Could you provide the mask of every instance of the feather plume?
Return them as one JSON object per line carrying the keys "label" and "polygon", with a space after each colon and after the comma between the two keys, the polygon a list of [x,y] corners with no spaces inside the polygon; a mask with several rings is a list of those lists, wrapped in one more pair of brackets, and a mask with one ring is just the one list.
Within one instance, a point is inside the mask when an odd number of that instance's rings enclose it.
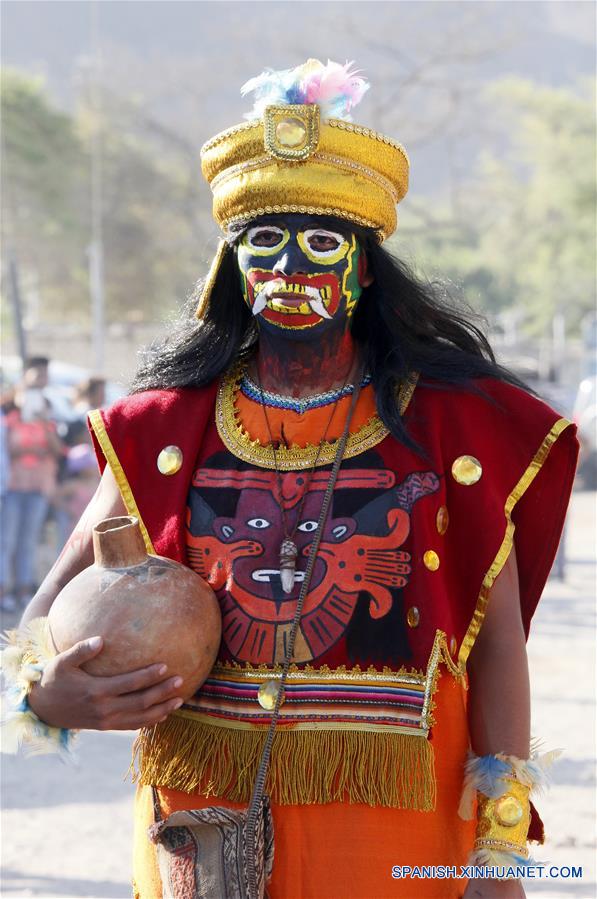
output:
{"label": "feather plume", "polygon": [[508,775],[511,769],[507,762],[497,756],[491,755],[480,757],[469,751],[465,769],[464,785],[459,808],[459,816],[464,820],[471,820],[473,816],[474,800],[478,791],[492,798],[497,798],[503,790],[503,782],[499,779]]}
{"label": "feather plume", "polygon": [[315,59],[310,59],[294,69],[280,70],[267,69],[259,75],[247,81],[241,88],[241,95],[254,94],[255,98],[253,109],[244,116],[250,120],[261,118],[267,105],[306,104],[319,104],[322,118],[339,118],[350,122],[351,118],[350,112],[360,101],[370,85],[357,69],[353,69],[354,62],[348,62],[343,65],[329,60],[326,65]]}
{"label": "feather plume", "polygon": [[458,813],[463,820],[471,820],[473,816],[474,801],[477,791],[492,799],[499,798],[507,789],[507,782],[502,778],[513,777],[520,782],[529,786],[532,794],[542,793],[549,785],[549,769],[561,754],[561,750],[553,750],[540,755],[537,751],[533,752],[530,759],[522,760],[514,756],[501,753],[479,757],[470,750],[466,762],[463,788]]}
{"label": "feather plume", "polygon": [[0,654],[0,667],[5,679],[9,681],[16,681],[23,663],[23,658],[24,652],[22,648],[16,645],[7,645]]}
{"label": "feather plume", "polygon": [[6,644],[1,654],[4,691],[2,709],[0,716],[2,752],[15,754],[22,745],[27,754],[41,754],[57,752],[64,756],[69,755],[74,737],[74,732],[63,728],[53,727],[40,720],[28,705],[28,693],[33,683],[41,679],[45,665],[56,655],[47,617],[33,619],[23,627],[3,633],[0,638]]}

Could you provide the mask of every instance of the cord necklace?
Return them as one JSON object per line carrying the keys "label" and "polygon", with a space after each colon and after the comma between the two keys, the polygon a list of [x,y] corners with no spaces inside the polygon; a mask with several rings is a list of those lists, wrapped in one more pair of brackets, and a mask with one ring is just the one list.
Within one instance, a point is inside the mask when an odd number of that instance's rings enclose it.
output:
{"label": "cord necklace", "polygon": [[294,587],[296,571],[296,561],[298,554],[298,548],[295,541],[295,537],[301,518],[305,502],[320,455],[339,402],[347,385],[349,372],[346,376],[340,394],[333,405],[322,437],[320,441],[303,490],[293,529],[289,528],[283,493],[282,475],[278,465],[276,447],[270,422],[265,399],[265,393],[262,384],[257,362],[255,366],[259,391],[267,429],[272,449],[278,496],[277,500],[281,511],[283,530],[283,538],[281,542],[279,555],[280,563],[280,575],[283,591],[290,594]]}

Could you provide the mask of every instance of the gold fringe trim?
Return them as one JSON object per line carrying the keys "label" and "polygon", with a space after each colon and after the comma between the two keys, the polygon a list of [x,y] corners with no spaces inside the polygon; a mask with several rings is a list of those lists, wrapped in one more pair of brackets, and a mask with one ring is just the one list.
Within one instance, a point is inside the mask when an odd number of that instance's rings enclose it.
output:
{"label": "gold fringe trim", "polygon": [[93,410],[88,415],[89,422],[106,460],[114,476],[126,508],[129,515],[133,515],[138,519],[147,552],[152,555],[156,555],[151,539],[141,516],[126,476],[106,430],[103,419],[99,410]]}
{"label": "gold fringe trim", "polygon": [[[428,811],[435,809],[436,789],[433,746],[424,736],[348,731],[299,731],[281,728],[275,734],[267,787],[273,802],[280,804],[319,804],[337,801]],[[134,750],[138,768],[132,780],[148,784],[241,802],[249,802],[262,750],[267,728],[238,731],[223,727],[215,727],[171,715],[167,720],[151,729],[143,729],[135,742]]]}
{"label": "gold fringe trim", "polygon": [[464,675],[466,668],[466,662],[481,628],[483,622],[491,588],[495,580],[502,570],[510,554],[514,539],[515,526],[511,517],[514,507],[524,494],[546,461],[553,446],[563,431],[572,424],[569,420],[562,418],[555,423],[542,442],[531,462],[508,497],[505,504],[506,529],[502,543],[494,560],[483,581],[474,613],[462,643],[458,657],[459,665]]}

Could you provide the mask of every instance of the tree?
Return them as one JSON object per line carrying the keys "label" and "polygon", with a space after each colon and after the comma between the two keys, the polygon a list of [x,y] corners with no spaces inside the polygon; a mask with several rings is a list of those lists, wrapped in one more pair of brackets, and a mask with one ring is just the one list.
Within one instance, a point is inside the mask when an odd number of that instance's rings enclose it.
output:
{"label": "tree", "polygon": [[80,292],[80,282],[84,274],[84,241],[81,231],[81,207],[84,202],[84,184],[85,154],[69,116],[55,109],[47,100],[41,83],[13,71],[4,71],[1,94],[3,187],[2,196],[2,235],[4,243],[14,250],[19,263],[25,295],[38,294],[46,308],[72,309]]}
{"label": "tree", "polygon": [[203,266],[201,257],[207,231],[199,216],[199,180],[196,157],[182,139],[150,118],[134,101],[119,97],[100,87],[100,102],[96,108],[83,88],[74,116],[57,110],[47,96],[42,83],[8,70],[2,78],[3,238],[18,260],[26,306],[36,306],[41,323],[63,322],[81,327],[89,325],[88,247],[91,239],[90,214],[90,153],[94,136],[101,148],[102,164],[101,200],[104,238],[106,317],[108,321],[160,320],[189,293]]}
{"label": "tree", "polygon": [[564,313],[569,327],[577,330],[584,313],[595,305],[595,142],[593,87],[584,83],[576,90],[541,87],[527,80],[509,78],[489,85],[483,98],[495,111],[499,151],[488,151],[479,158],[474,175],[463,184],[456,209],[445,199],[429,213],[414,207],[416,222],[403,234],[427,264],[463,285],[467,298],[489,313],[512,307],[525,309],[529,333],[543,334],[557,312]]}

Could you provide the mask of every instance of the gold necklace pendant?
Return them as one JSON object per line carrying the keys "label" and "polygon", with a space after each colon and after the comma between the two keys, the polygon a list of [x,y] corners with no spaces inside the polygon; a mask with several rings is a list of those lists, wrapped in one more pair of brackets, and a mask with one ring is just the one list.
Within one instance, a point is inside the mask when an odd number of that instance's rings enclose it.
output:
{"label": "gold necklace pendant", "polygon": [[288,594],[292,592],[295,581],[296,560],[298,553],[298,548],[292,539],[287,537],[281,542],[280,553],[280,574],[283,591]]}

